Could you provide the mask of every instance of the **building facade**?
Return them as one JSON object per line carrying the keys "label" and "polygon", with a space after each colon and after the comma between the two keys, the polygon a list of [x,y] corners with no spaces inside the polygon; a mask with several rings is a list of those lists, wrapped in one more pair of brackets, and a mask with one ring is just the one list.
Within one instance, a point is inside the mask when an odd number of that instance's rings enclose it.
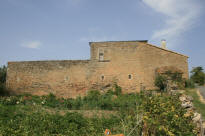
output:
{"label": "building facade", "polygon": [[154,81],[156,74],[156,70],[160,68],[167,67],[175,68],[181,71],[184,78],[188,78],[188,57],[184,55],[168,50],[163,46],[163,48],[149,44],[146,40],[142,41],[121,41],[99,42],[90,42],[90,48],[91,56],[90,60],[71,60],[49,61],[35,61],[13,62],[8,62],[7,81],[6,80],[7,87],[15,93],[19,94],[22,93],[30,93],[34,95],[44,95],[52,93],[60,97],[75,97],[81,95],[85,95],[90,90],[105,90],[115,83],[122,87],[122,93],[139,92],[142,86],[149,90],[154,88]]}

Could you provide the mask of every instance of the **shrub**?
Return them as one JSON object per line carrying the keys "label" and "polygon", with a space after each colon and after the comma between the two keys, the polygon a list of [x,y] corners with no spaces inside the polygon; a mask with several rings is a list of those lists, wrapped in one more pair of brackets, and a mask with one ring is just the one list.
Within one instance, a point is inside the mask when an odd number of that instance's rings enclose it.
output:
{"label": "shrub", "polygon": [[18,97],[14,96],[9,96],[11,97],[5,97],[1,98],[0,103],[4,105],[15,105],[19,103],[20,103]]}
{"label": "shrub", "polygon": [[137,109],[132,111],[133,112],[126,112],[121,115],[122,120],[121,122],[122,124],[121,129],[123,129],[125,133],[125,135],[129,135],[128,134],[133,136],[138,135],[142,135],[142,132],[144,135],[163,136],[168,135],[172,136],[177,135],[188,135],[192,136],[196,135],[194,131],[192,130],[195,130],[195,124],[193,124],[192,119],[192,114],[188,115],[190,116],[185,116],[186,111],[185,109],[181,107],[181,103],[177,95],[176,96],[172,96],[167,94],[157,95],[152,95],[152,93],[148,92],[141,92],[140,95],[140,102],[138,102]]}
{"label": "shrub", "polygon": [[118,96],[118,95],[122,94],[122,90],[121,87],[116,84],[113,86],[115,87],[114,94]]}
{"label": "shrub", "polygon": [[5,66],[1,67],[0,68],[0,83],[5,83],[6,81],[6,77],[7,67]]}
{"label": "shrub", "polygon": [[54,108],[59,106],[60,104],[59,100],[58,100],[54,94],[51,93],[47,96],[45,96],[45,105],[51,107],[53,107]]}
{"label": "shrub", "polygon": [[167,78],[166,77],[159,74],[156,76],[154,83],[156,87],[157,86],[161,91],[164,91],[166,89],[167,85]]}
{"label": "shrub", "polygon": [[84,98],[87,100],[96,100],[96,102],[99,98],[101,94],[100,93],[98,90],[92,90],[90,91],[89,91],[87,96]]}
{"label": "shrub", "polygon": [[63,102],[64,107],[69,108],[67,109],[72,109],[73,105],[72,101],[74,100],[71,98],[68,99],[64,99],[64,104]]}
{"label": "shrub", "polygon": [[80,109],[83,105],[83,100],[80,96],[78,97],[72,101],[72,109]]}
{"label": "shrub", "polygon": [[5,66],[1,67],[0,68],[0,96],[4,96],[9,95],[9,93],[7,89],[6,88],[6,84],[5,86],[6,81],[6,77],[7,67]]}
{"label": "shrub", "polygon": [[144,97],[144,99],[141,105],[140,106],[140,110],[142,110],[143,116],[143,123],[144,127],[146,124],[146,131],[144,128],[143,133],[146,133],[156,135],[195,135],[193,132],[194,128],[195,128],[193,123],[192,120],[192,115],[188,116],[185,116],[186,111],[185,109],[181,107],[181,103],[179,100],[178,96],[173,96],[166,94],[165,94],[161,96],[151,96]]}
{"label": "shrub", "polygon": [[8,96],[9,95],[9,91],[7,89],[5,85],[5,83],[0,83],[0,96]]}
{"label": "shrub", "polygon": [[201,67],[196,67],[192,69],[191,73],[191,77],[190,77],[192,81],[193,79],[193,82],[198,84],[199,85],[203,85],[205,82],[205,73],[203,72],[203,68]]}
{"label": "shrub", "polygon": [[189,79],[185,81],[185,87],[188,88],[195,88],[194,81],[190,79]]}

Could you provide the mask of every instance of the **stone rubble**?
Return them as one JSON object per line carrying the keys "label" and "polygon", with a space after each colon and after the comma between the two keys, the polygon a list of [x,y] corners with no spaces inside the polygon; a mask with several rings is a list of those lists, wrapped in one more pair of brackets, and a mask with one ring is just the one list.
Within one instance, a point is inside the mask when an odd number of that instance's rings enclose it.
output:
{"label": "stone rubble", "polygon": [[[188,96],[182,93],[180,93],[181,95],[179,98],[179,99],[182,103],[181,106],[187,110],[187,111],[184,116],[189,116],[193,115],[193,118],[192,119],[195,124],[196,122],[198,133],[198,135],[196,136],[205,136],[204,132],[205,128],[205,122],[203,122],[201,114],[195,111],[192,101],[193,101],[193,98],[190,96]],[[178,92],[176,90],[172,91],[171,89],[172,93],[174,92]]]}

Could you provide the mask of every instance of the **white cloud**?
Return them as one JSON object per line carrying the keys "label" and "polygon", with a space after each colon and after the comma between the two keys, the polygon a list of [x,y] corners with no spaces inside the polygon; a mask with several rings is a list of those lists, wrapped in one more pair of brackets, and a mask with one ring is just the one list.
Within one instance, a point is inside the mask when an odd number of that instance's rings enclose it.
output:
{"label": "white cloud", "polygon": [[188,30],[192,28],[196,22],[196,21],[200,14],[201,8],[200,4],[199,6],[199,0],[197,4],[196,0],[142,0],[143,2],[144,3],[150,7],[155,11],[164,15],[165,15],[164,27],[154,32],[152,36],[152,39],[162,39],[164,38],[170,40],[174,40],[183,33]]}
{"label": "white cloud", "polygon": [[25,41],[21,43],[22,48],[23,47],[35,49],[37,49],[43,44],[39,41]]}

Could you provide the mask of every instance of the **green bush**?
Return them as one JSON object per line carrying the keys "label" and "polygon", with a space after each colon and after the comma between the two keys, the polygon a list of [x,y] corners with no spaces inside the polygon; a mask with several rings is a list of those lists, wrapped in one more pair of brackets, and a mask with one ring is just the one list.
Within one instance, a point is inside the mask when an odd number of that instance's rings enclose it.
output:
{"label": "green bush", "polygon": [[59,101],[54,94],[50,93],[49,95],[44,97],[44,101],[46,106],[53,107],[53,108],[58,107],[60,106],[60,102]]}
{"label": "green bush", "polygon": [[159,74],[158,74],[155,79],[154,83],[156,87],[157,87],[162,91],[164,91],[166,89],[167,85],[167,78],[166,77]]}
{"label": "green bush", "polygon": [[4,67],[0,67],[0,83],[5,83],[6,82],[6,78],[7,68],[6,66],[2,66]]}
{"label": "green bush", "polygon": [[7,67],[5,66],[1,67],[0,68],[0,96],[8,96],[9,94],[9,92],[7,88],[6,87],[6,79]]}
{"label": "green bush", "polygon": [[205,73],[203,72],[203,68],[201,67],[196,67],[192,69],[191,73],[191,77],[190,77],[192,81],[193,79],[193,82],[198,84],[199,85],[204,85],[205,81]]}
{"label": "green bush", "polygon": [[185,109],[181,107],[181,103],[179,100],[178,95],[174,96],[169,95],[166,93],[167,94],[157,95],[152,95],[152,93],[148,92],[142,92],[140,95],[140,100],[137,105],[137,109],[132,111],[132,112],[125,113],[121,115],[122,121],[121,120],[122,125],[121,127],[124,131],[126,136],[127,135],[129,134],[133,136],[138,135],[142,135],[142,132],[144,135],[163,136],[172,136],[177,135],[186,136],[184,135],[194,136],[196,135],[196,131],[195,124],[193,124],[192,120],[193,114],[191,114],[187,116],[185,115],[186,111]]}
{"label": "green bush", "polygon": [[194,81],[190,79],[189,79],[185,81],[185,87],[188,88],[195,88]]}
{"label": "green bush", "polygon": [[194,125],[192,122],[192,116],[185,116],[186,110],[181,107],[181,103],[179,100],[178,96],[170,96],[166,94],[162,96],[158,96],[144,97],[144,100],[140,106],[142,110],[143,114],[143,122],[144,126],[146,123],[147,127],[147,132],[156,135],[194,135],[193,131],[191,130],[194,130]]}
{"label": "green bush", "polygon": [[6,87],[5,83],[0,83],[0,96],[8,96],[9,94],[9,92],[7,88]]}
{"label": "green bush", "polygon": [[117,95],[117,96],[122,94],[122,88],[116,84],[114,85],[115,87],[114,94]]}

